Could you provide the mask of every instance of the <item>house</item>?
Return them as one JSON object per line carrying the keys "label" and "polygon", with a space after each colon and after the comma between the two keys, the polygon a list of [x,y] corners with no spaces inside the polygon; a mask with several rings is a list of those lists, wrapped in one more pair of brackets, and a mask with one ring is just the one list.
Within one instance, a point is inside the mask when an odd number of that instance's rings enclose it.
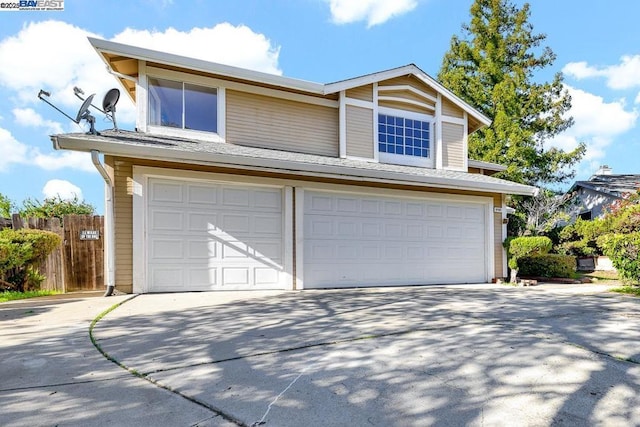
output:
{"label": "house", "polygon": [[578,217],[585,220],[589,220],[601,217],[605,214],[605,210],[614,202],[619,201],[640,190],[640,175],[636,174],[612,174],[612,169],[604,164],[599,168],[597,172],[586,181],[576,181],[566,193],[571,195],[570,212],[573,221]]}
{"label": "house", "polygon": [[537,189],[493,177],[503,166],[467,159],[467,136],[491,121],[413,64],[328,84],[319,84],[209,62],[92,38],[88,39],[137,108],[136,131],[104,131],[99,134],[64,134],[52,136],[54,148],[90,152],[106,183],[107,280],[119,290],[133,293],[211,290],[292,289],[485,282],[506,276],[506,261],[502,243],[506,235],[505,197],[510,194],[532,195]]}

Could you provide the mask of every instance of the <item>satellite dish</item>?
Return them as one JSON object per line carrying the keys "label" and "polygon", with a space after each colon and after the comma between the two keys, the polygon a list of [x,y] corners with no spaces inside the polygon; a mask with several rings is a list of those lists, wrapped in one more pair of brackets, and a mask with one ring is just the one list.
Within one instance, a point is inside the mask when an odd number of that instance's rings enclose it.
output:
{"label": "satellite dish", "polygon": [[112,88],[105,94],[102,105],[104,114],[113,121],[114,125],[114,130],[118,131],[116,119],[115,115],[116,109],[116,105],[119,99],[120,95],[120,91],[116,88]]}
{"label": "satellite dish", "polygon": [[[79,125],[81,119],[87,120],[90,124],[90,129],[89,133],[96,135],[99,135],[94,126],[95,119],[89,112],[89,107],[91,106],[91,102],[95,94],[90,95],[83,103],[78,112],[75,119],[50,102],[44,97],[50,97],[50,92],[41,89],[38,94],[38,98],[49,105],[69,119]],[[74,87],[74,91],[77,97],[79,92],[82,90],[77,91]]]}
{"label": "satellite dish", "polygon": [[111,112],[115,112],[115,108],[120,96],[120,91],[116,88],[111,88],[105,95],[102,106],[105,113]]}
{"label": "satellite dish", "polygon": [[75,122],[78,123],[83,119],[87,120],[90,125],[90,130],[88,133],[95,135],[98,134],[94,127],[95,121],[95,117],[90,114],[89,109],[90,106],[95,94],[91,94],[90,96],[86,98],[77,113]]}
{"label": "satellite dish", "polygon": [[81,119],[83,119],[86,117],[82,117],[86,114],[89,114],[88,110],[95,95],[96,94],[91,94],[90,96],[85,99],[78,112],[75,121],[77,123],[79,123]]}

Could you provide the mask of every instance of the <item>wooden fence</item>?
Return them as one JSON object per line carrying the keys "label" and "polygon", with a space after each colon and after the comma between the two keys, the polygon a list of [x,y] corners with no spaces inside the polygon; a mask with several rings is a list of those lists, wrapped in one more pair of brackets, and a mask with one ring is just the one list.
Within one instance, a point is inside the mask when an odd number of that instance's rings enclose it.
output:
{"label": "wooden fence", "polygon": [[23,218],[13,214],[12,225],[14,229],[28,228],[51,231],[61,236],[63,243],[47,257],[40,267],[40,272],[47,277],[40,287],[43,289],[63,291],[104,290],[104,216],[72,215],[64,216],[62,222],[56,218]]}

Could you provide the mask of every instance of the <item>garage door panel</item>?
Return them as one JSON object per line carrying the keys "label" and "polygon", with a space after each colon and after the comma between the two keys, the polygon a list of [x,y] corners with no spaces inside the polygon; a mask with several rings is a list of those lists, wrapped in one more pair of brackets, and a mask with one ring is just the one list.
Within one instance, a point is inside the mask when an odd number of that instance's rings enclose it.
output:
{"label": "garage door panel", "polygon": [[218,250],[216,242],[209,240],[204,240],[190,239],[187,243],[187,259],[203,260],[207,260],[211,258],[216,258]]}
{"label": "garage door panel", "polygon": [[283,289],[286,285],[284,281],[283,193],[283,189],[212,182],[194,182],[154,178],[149,180],[149,203],[147,207],[147,278],[150,291],[175,291],[229,289]]}
{"label": "garage door panel", "polygon": [[187,221],[186,230],[190,232],[205,232],[215,230],[218,219],[216,213],[206,212],[188,212],[186,215]]}
{"label": "garage door panel", "polygon": [[191,204],[199,205],[200,207],[205,206],[214,206],[218,203],[218,198],[219,186],[196,185],[192,184],[187,186],[188,190],[188,202]]}
{"label": "garage door panel", "polygon": [[164,181],[162,182],[155,182],[150,185],[149,199],[151,203],[156,202],[183,203],[183,186],[179,184]]}
{"label": "garage door panel", "polygon": [[304,287],[330,287],[471,282],[484,281],[486,276],[485,214],[486,204],[461,202],[448,200],[421,200],[319,192],[306,190],[305,194],[304,231]]}
{"label": "garage door panel", "polygon": [[165,260],[177,259],[181,260],[184,258],[183,239],[157,238],[150,239],[150,256],[154,259],[167,259]]}
{"label": "garage door panel", "polygon": [[192,287],[196,289],[214,289],[217,284],[217,277],[218,269],[214,267],[187,267],[187,273],[188,281],[187,283],[190,288]]}
{"label": "garage door panel", "polygon": [[158,209],[151,211],[150,225],[150,229],[154,231],[157,230],[163,230],[178,231],[183,229],[183,214],[180,212]]}

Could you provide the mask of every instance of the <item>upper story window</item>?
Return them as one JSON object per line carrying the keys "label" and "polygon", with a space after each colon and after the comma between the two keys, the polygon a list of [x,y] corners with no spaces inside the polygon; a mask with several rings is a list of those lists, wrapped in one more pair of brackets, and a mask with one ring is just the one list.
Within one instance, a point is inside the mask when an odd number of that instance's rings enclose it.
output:
{"label": "upper story window", "polygon": [[208,87],[185,82],[153,77],[148,77],[148,125],[153,126],[159,126],[165,128],[173,128],[214,133],[219,133],[218,111],[219,99],[218,89],[214,87]]}
{"label": "upper story window", "polygon": [[389,109],[380,107],[378,117],[378,146],[379,158],[381,162],[419,166],[433,166],[432,154],[433,150],[433,117],[423,114],[406,111]]}

